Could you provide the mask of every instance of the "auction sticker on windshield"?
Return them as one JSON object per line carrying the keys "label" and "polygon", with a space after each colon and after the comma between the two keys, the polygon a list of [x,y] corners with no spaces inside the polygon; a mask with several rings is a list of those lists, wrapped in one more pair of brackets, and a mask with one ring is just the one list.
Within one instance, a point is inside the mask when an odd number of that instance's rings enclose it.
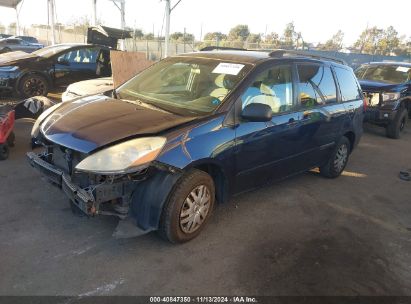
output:
{"label": "auction sticker on windshield", "polygon": [[243,64],[225,63],[219,63],[216,68],[212,71],[212,73],[223,74],[234,75],[238,75],[244,66]]}
{"label": "auction sticker on windshield", "polygon": [[396,71],[400,72],[404,72],[405,73],[409,71],[411,69],[409,68],[400,66],[398,67],[397,67]]}

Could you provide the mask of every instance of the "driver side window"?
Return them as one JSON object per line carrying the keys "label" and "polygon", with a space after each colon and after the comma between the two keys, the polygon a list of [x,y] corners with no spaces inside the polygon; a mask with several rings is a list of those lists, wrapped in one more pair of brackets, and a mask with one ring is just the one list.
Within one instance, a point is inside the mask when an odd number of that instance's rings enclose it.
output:
{"label": "driver side window", "polygon": [[77,49],[69,51],[64,53],[58,57],[58,61],[65,61],[69,63],[96,63],[97,59],[98,51],[98,49],[90,48],[80,48],[82,49]]}
{"label": "driver side window", "polygon": [[293,108],[293,94],[292,71],[291,66],[276,66],[264,71],[257,76],[252,83],[246,90],[241,97],[243,110],[248,104],[257,103],[265,104],[271,107],[273,114],[276,114],[289,111]]}

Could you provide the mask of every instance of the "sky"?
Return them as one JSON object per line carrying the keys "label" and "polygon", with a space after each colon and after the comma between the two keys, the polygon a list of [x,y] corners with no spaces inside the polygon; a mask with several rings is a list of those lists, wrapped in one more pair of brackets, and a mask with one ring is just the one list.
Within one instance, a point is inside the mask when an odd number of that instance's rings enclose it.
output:
{"label": "sky", "polygon": [[[392,0],[388,1],[376,0],[347,0],[343,1],[321,0],[288,0],[284,1],[262,0],[243,1],[239,0],[182,0],[178,6],[173,10],[171,17],[171,32],[180,31],[186,31],[195,35],[198,40],[201,34],[217,31],[226,33],[237,24],[248,24],[252,33],[265,33],[276,32],[281,35],[287,23],[293,21],[297,31],[301,32],[304,40],[313,43],[324,42],[340,29],[345,33],[344,45],[350,46],[367,26],[375,26],[385,28],[391,25],[402,35],[411,36],[410,18],[411,0]],[[129,27],[141,29],[145,32],[154,32],[156,36],[162,30],[165,2],[160,0],[126,0],[126,23]],[[57,21],[63,23],[69,23],[87,15],[91,20],[91,0],[56,0]],[[24,0],[20,12],[20,22],[22,26],[28,27],[32,24],[47,24],[47,0]],[[97,0],[97,16],[104,26],[120,27],[120,12],[111,0]],[[7,8],[0,8],[0,23],[6,25],[15,21],[15,10]],[[173,6],[179,0],[171,0]]]}

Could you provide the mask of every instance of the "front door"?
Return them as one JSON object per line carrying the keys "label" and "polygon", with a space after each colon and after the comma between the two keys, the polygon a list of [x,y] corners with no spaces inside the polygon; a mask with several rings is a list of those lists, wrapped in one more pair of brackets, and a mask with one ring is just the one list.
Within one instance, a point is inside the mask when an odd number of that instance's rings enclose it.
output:
{"label": "front door", "polygon": [[283,178],[300,170],[295,164],[295,159],[301,151],[299,113],[296,109],[297,105],[297,100],[294,93],[295,89],[293,83],[294,74],[292,65],[274,65],[266,68],[256,76],[238,100],[241,105],[240,112],[246,106],[252,103],[261,103],[269,105],[274,113],[270,122],[253,122],[242,120],[239,114],[239,123],[236,129],[236,144],[235,153],[237,173],[236,178],[236,192],[241,192],[260,185],[270,180]]}
{"label": "front door", "polygon": [[83,48],[78,48],[67,51],[57,57],[56,56],[54,67],[54,81],[56,86],[66,86],[72,83],[84,80],[96,78],[98,77],[97,72],[97,59],[99,52],[99,48],[85,47]]}

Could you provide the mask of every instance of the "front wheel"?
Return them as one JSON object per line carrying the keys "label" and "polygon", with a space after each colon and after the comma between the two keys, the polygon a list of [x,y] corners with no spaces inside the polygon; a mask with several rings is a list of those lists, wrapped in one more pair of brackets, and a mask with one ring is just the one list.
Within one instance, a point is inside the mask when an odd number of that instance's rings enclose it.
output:
{"label": "front wheel", "polygon": [[390,122],[390,123],[386,128],[386,136],[390,138],[396,139],[400,138],[400,134],[405,128],[407,122],[407,118],[408,114],[407,109],[404,108],[398,112],[394,120]]}
{"label": "front wheel", "polygon": [[46,78],[40,75],[34,74],[30,75],[28,75],[23,77],[20,82],[19,89],[19,93],[25,98],[27,98],[37,96],[47,96],[49,87],[48,82]]}
{"label": "front wheel", "polygon": [[160,224],[159,234],[164,238],[172,243],[181,243],[186,242],[196,237],[204,227],[208,221],[213,210],[215,199],[215,189],[213,179],[206,173],[202,171],[193,169],[182,176],[173,190],[163,210],[162,216]]}
{"label": "front wheel", "polygon": [[325,165],[320,167],[320,174],[328,178],[335,178],[339,176],[343,171],[348,161],[349,156],[350,152],[351,146],[350,142],[347,137],[343,136],[338,142],[329,159]]}

